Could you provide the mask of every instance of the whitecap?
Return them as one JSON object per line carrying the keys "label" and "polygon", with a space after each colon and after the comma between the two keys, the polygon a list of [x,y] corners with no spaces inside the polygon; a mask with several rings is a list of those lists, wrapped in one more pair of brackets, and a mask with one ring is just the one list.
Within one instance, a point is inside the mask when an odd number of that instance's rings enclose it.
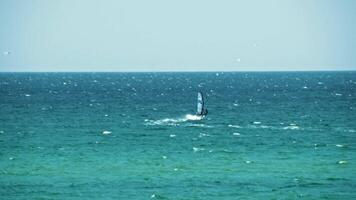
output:
{"label": "whitecap", "polygon": [[30,97],[32,95],[28,94],[25,94],[26,97]]}
{"label": "whitecap", "polygon": [[195,152],[202,151],[205,149],[203,148],[193,147],[193,151]]}
{"label": "whitecap", "polygon": [[212,126],[204,124],[188,124],[189,127],[201,127],[208,128],[212,128],[215,126]]}
{"label": "whitecap", "polygon": [[285,130],[298,130],[299,128],[299,126],[287,126],[282,128]]}
{"label": "whitecap", "polygon": [[236,132],[232,134],[235,136],[240,136],[241,134]]}
{"label": "whitecap", "polygon": [[338,160],[338,164],[347,164],[348,162],[344,160],[340,160],[339,162]]}
{"label": "whitecap", "polygon": [[261,124],[261,122],[255,121],[254,120],[253,124],[257,125]]}
{"label": "whitecap", "polygon": [[339,148],[344,147],[344,145],[338,144],[334,145],[337,147],[341,147]]}
{"label": "whitecap", "polygon": [[102,133],[103,135],[107,135],[113,133],[110,131],[103,131]]}
{"label": "whitecap", "polygon": [[290,124],[290,126],[287,126],[282,129],[286,130],[299,130],[300,128],[300,127],[294,124]]}
{"label": "whitecap", "polygon": [[171,139],[172,138],[177,136],[174,134],[170,134]]}
{"label": "whitecap", "polygon": [[202,137],[208,137],[206,136],[210,137],[210,135],[208,134],[203,133],[199,133],[199,137],[201,138]]}
{"label": "whitecap", "polygon": [[272,128],[272,127],[264,125],[261,125],[263,126],[259,126],[264,129],[271,128]]}
{"label": "whitecap", "polygon": [[228,127],[237,128],[241,128],[241,126],[237,125],[233,125],[229,124]]}
{"label": "whitecap", "polygon": [[145,125],[175,125],[173,126],[179,125],[176,123],[182,122],[187,120],[182,119],[178,119],[164,118],[166,119],[155,120],[151,120],[147,119],[143,120],[146,122]]}
{"label": "whitecap", "polygon": [[[195,115],[188,114],[183,117],[179,118],[168,118],[156,120],[152,120],[146,119],[144,121],[146,126],[147,125],[168,125],[177,126],[181,123],[189,121],[197,121],[203,119],[203,118],[204,117]],[[198,124],[194,125],[190,125],[193,126],[197,126],[212,127],[202,124]]]}
{"label": "whitecap", "polygon": [[195,115],[187,114],[185,117],[186,120],[190,120],[194,121],[203,119],[203,117],[201,116]]}

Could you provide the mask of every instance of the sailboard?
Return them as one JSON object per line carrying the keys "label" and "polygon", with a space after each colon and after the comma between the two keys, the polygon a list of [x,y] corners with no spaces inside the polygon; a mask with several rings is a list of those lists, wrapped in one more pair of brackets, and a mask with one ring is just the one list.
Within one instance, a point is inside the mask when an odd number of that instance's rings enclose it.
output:
{"label": "sailboard", "polygon": [[197,111],[196,115],[205,117],[208,113],[208,110],[206,109],[204,96],[203,95],[201,92],[198,92],[197,101]]}

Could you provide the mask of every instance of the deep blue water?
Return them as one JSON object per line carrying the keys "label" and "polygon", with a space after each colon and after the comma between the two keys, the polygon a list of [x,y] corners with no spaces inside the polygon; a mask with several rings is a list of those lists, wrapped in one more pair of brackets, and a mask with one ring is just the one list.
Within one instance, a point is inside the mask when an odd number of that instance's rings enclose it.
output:
{"label": "deep blue water", "polygon": [[[0,199],[291,199],[356,199],[356,72],[314,72],[226,73],[0,73]],[[196,93],[201,90],[206,96],[209,114],[204,120],[190,120],[187,115],[196,113]]]}

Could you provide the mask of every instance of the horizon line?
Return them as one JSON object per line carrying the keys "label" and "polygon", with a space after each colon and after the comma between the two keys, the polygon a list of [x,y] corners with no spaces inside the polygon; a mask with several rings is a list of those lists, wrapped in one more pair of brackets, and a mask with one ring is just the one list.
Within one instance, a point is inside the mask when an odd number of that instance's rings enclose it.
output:
{"label": "horizon line", "polygon": [[185,70],[170,70],[172,71],[166,70],[131,70],[113,71],[107,70],[97,71],[95,70],[91,71],[87,70],[79,71],[30,71],[23,70],[25,71],[1,71],[0,69],[0,73],[220,73],[224,72],[228,73],[239,72],[288,72],[352,72],[356,71],[356,69],[323,69],[319,70],[315,69],[310,69],[312,70],[219,70]]}

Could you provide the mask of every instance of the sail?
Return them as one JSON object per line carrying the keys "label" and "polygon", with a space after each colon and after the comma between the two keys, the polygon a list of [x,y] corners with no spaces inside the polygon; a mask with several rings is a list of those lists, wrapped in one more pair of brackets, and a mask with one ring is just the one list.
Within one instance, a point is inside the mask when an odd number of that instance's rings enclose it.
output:
{"label": "sail", "polygon": [[202,115],[203,113],[204,105],[204,101],[203,96],[201,92],[198,92],[197,105],[197,115]]}

